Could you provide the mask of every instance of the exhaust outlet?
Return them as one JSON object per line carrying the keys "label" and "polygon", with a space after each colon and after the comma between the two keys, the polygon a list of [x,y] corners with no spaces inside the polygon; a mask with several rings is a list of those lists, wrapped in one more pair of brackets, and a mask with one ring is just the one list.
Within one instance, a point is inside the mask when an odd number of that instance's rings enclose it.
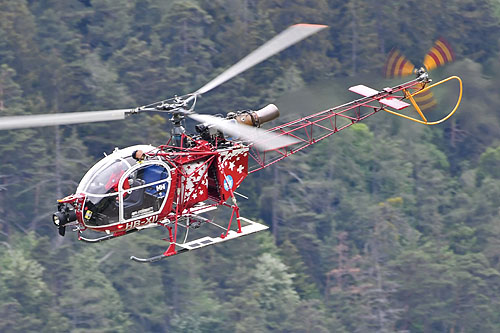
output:
{"label": "exhaust outlet", "polygon": [[259,127],[263,124],[279,117],[279,111],[276,105],[270,104],[259,110],[255,111],[246,111],[239,114],[235,118],[238,123],[250,126]]}

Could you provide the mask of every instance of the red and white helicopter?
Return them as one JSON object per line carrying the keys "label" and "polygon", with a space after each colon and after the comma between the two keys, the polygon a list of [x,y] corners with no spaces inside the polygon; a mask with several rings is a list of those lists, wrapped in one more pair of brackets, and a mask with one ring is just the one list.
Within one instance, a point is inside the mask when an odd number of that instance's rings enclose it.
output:
{"label": "red and white helicopter", "polygon": [[[95,164],[83,177],[75,193],[58,201],[58,211],[53,214],[53,221],[63,237],[67,227],[72,227],[82,241],[93,243],[111,239],[152,227],[164,227],[169,231],[168,247],[162,254],[148,258],[130,257],[138,262],[150,262],[264,230],[269,227],[241,216],[235,191],[248,174],[265,168],[382,110],[424,124],[437,124],[449,118],[457,110],[462,94],[461,78],[454,76],[432,85],[426,71],[422,68],[415,71],[416,79],[380,91],[361,85],[348,89],[364,97],[267,130],[258,128],[263,124],[280,116],[277,107],[271,104],[257,111],[229,112],[225,118],[195,113],[194,108],[198,97],[278,52],[327,27],[323,25],[297,24],[288,28],[193,93],[130,109],[0,118],[0,130],[124,119],[128,115],[142,112],[157,111],[171,113],[172,135],[168,143],[162,146],[138,145],[116,150]],[[458,80],[460,91],[457,103],[451,112],[441,120],[429,122],[421,112],[413,97],[449,80]],[[208,213],[226,207],[230,215],[227,222],[220,223]],[[186,117],[198,122],[195,135],[188,135],[182,125]],[[399,112],[412,104],[423,119],[418,119]],[[88,230],[101,232],[102,236],[91,238],[84,234]],[[143,152],[143,158],[134,159]]]}

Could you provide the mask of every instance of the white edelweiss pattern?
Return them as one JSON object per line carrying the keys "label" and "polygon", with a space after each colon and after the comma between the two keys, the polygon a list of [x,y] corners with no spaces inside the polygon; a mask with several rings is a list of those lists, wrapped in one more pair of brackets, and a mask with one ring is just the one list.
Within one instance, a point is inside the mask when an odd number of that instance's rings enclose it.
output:
{"label": "white edelweiss pattern", "polygon": [[182,183],[181,187],[184,194],[184,202],[187,203],[191,201],[196,201],[196,199],[202,199],[206,189],[208,185],[208,180],[207,173],[208,165],[202,161],[203,162],[195,162],[183,165],[182,169],[185,174],[182,178]]}

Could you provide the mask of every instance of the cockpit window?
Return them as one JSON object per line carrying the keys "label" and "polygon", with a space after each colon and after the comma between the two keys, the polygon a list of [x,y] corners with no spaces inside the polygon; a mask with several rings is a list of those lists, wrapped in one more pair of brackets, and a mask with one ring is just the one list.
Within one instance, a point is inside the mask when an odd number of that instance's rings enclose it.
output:
{"label": "cockpit window", "polygon": [[88,196],[85,202],[84,215],[85,220],[87,225],[96,226],[100,226],[109,225],[115,223],[119,221],[119,199],[117,192],[99,196]]}
{"label": "cockpit window", "polygon": [[102,194],[116,192],[118,191],[118,183],[121,177],[124,173],[129,167],[128,163],[122,160],[116,160],[111,163],[102,167],[101,169],[97,171],[89,181],[83,191],[90,194]]}
{"label": "cockpit window", "polygon": [[155,147],[144,145],[138,145],[115,151],[101,160],[88,171],[82,179],[77,189],[77,193],[85,194],[86,198],[83,213],[85,224],[93,226],[103,226],[116,223],[123,219],[120,214],[122,208],[125,202],[130,201],[134,192],[130,188],[133,181],[127,177],[131,176],[127,171],[137,167],[137,163],[131,156],[133,151],[139,149],[146,151],[153,151]]}
{"label": "cockpit window", "polygon": [[[120,159],[101,169],[90,183],[85,203],[84,214],[86,224],[92,226],[104,226],[119,222],[143,218],[157,213],[163,209],[170,188],[171,176],[168,166],[160,161],[151,161],[130,167],[128,171],[122,169],[125,164]],[[92,184],[97,184],[94,191],[92,188]],[[96,193],[100,191],[105,193]]]}
{"label": "cockpit window", "polygon": [[125,192],[131,194],[123,199],[123,217],[125,220],[134,219],[149,215],[157,212],[162,209],[170,186],[171,178],[169,169],[163,163],[157,162],[150,162],[135,169],[128,174],[128,178],[131,188]]}
{"label": "cockpit window", "polygon": [[[107,189],[104,187],[107,183],[109,179],[105,179],[105,173],[112,170],[111,168],[118,166],[124,170],[126,170],[137,162],[131,157],[133,151],[140,149],[146,152],[154,151],[155,147],[147,145],[138,145],[119,150],[116,150],[111,154],[102,159],[89,170],[82,179],[77,189],[77,193],[86,193],[84,192],[99,194],[106,193]],[[108,176],[112,176],[109,172]],[[101,184],[103,180],[105,184]]]}

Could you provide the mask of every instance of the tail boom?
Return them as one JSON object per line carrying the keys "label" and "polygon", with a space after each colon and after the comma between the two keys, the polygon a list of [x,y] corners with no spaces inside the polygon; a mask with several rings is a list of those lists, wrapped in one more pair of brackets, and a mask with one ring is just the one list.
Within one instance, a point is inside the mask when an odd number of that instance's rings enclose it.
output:
{"label": "tail boom", "polygon": [[[457,109],[461,99],[462,89],[461,81],[458,77],[454,76],[422,89],[422,82],[428,82],[428,73],[424,72],[415,79],[391,88],[385,88],[380,91],[361,85],[350,87],[350,91],[363,95],[364,97],[333,108],[316,113],[270,129],[275,134],[291,137],[298,141],[295,144],[278,149],[266,151],[259,151],[254,146],[250,148],[249,173],[256,172],[300,151],[344,129],[365,119],[381,110],[427,125],[433,125],[444,121],[450,117]],[[446,82],[452,79],[458,79],[460,84],[460,95],[456,106],[449,115],[438,121],[430,122],[419,112],[423,120],[415,119],[398,112],[411,105],[402,100],[407,98],[416,109],[420,110],[413,97],[426,91],[434,86]],[[415,93],[410,93],[410,90],[418,89]]]}

